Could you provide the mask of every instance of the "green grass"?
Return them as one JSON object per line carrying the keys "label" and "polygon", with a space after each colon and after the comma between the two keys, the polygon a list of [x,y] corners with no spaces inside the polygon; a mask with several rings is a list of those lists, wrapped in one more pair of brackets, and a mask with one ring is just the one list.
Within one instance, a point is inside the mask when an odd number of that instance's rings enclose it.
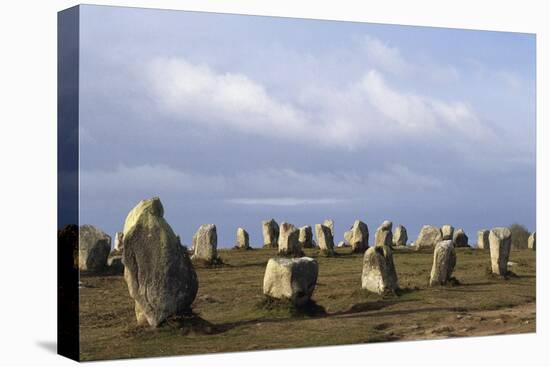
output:
{"label": "green grass", "polygon": [[[457,314],[504,310],[535,302],[535,252],[528,250],[511,251],[510,260],[518,264],[510,269],[518,276],[505,280],[489,276],[486,271],[490,264],[489,251],[457,248],[457,264],[454,275],[461,283],[451,287],[427,287],[432,261],[432,253],[399,249],[394,251],[394,260],[402,290],[398,296],[380,296],[361,290],[362,254],[352,254],[350,249],[337,249],[339,256],[331,257],[320,256],[317,249],[305,249],[306,255],[318,258],[320,272],[311,308],[305,312],[299,312],[288,305],[267,301],[262,293],[263,277],[268,258],[276,256],[276,249],[257,249],[252,251],[219,250],[224,265],[219,267],[197,267],[199,291],[193,306],[194,315],[168,321],[163,327],[153,329],[136,326],[132,300],[122,276],[80,276],[85,285],[80,294],[81,318],[81,358],[87,360],[205,353],[376,342],[409,339],[428,339],[438,336],[427,331],[443,332],[448,329],[449,320]],[[487,326],[475,335],[491,335],[503,332]],[[535,331],[535,322],[517,329],[504,329],[525,332]],[[450,331],[447,336],[457,336]]]}

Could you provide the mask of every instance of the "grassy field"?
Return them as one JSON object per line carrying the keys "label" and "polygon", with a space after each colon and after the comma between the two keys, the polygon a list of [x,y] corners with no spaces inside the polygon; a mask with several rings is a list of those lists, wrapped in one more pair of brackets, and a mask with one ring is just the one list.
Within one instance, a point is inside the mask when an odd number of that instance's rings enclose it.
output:
{"label": "grassy field", "polygon": [[133,304],[122,276],[81,276],[84,287],[80,290],[81,358],[87,360],[174,355],[318,346],[403,340],[415,340],[480,335],[534,332],[536,290],[535,252],[528,250],[513,250],[509,260],[515,263],[508,268],[518,276],[505,280],[489,276],[490,255],[487,250],[457,249],[457,264],[454,275],[462,284],[450,287],[427,288],[427,284],[432,263],[432,254],[415,252],[407,249],[394,251],[394,260],[403,294],[393,297],[382,297],[361,291],[362,255],[350,254],[348,249],[338,249],[339,256],[331,258],[318,257],[317,250],[305,250],[307,256],[317,257],[320,267],[318,282],[313,298],[318,306],[317,313],[297,314],[288,308],[278,305],[270,307],[265,304],[262,289],[264,271],[268,259],[275,256],[275,250],[259,249],[250,251],[228,250],[219,251],[225,265],[217,268],[196,268],[199,279],[199,291],[193,307],[197,317],[169,322],[159,329],[136,327]]}

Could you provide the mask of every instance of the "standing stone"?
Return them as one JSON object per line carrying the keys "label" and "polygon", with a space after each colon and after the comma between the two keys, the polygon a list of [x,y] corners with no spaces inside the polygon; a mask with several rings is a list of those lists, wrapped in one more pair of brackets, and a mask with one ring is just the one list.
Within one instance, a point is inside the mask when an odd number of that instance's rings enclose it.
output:
{"label": "standing stone", "polygon": [[406,228],[402,225],[398,225],[396,228],[395,233],[394,231],[393,236],[392,243],[393,241],[393,246],[398,247],[406,246],[407,245],[408,237]]}
{"label": "standing stone", "polygon": [[350,230],[344,232],[344,240],[341,242],[344,242],[345,246],[343,247],[348,247],[352,246],[349,244],[351,243],[353,234],[352,235],[352,230],[350,227]]}
{"label": "standing stone", "polygon": [[501,227],[497,228],[493,228],[489,234],[489,240],[492,272],[497,275],[506,276],[508,272],[507,267],[511,245],[511,231],[505,227]]}
{"label": "standing stone", "polygon": [[528,239],[528,248],[534,250],[536,250],[536,232],[532,232]]}
{"label": "standing stone", "polygon": [[367,250],[368,246],[369,235],[368,226],[363,222],[359,220],[356,220],[350,230],[344,234],[345,240],[352,247],[352,251],[357,253],[361,253]]}
{"label": "standing stone", "polygon": [[114,246],[114,250],[119,252],[122,251],[123,245],[123,232],[116,232],[115,235]]}
{"label": "standing stone", "polygon": [[213,263],[219,259],[217,251],[217,230],[215,224],[202,224],[199,228],[193,237],[193,243],[194,253],[191,260],[199,260],[209,264]]}
{"label": "standing stone", "polygon": [[119,275],[123,274],[124,270],[124,266],[122,260],[122,256],[118,255],[117,255],[110,257],[107,262],[107,265],[109,269],[110,273]]}
{"label": "standing stone", "polygon": [[279,227],[278,250],[279,255],[288,256],[301,256],[302,252],[299,240],[299,235],[300,231],[293,225],[289,223],[283,222]]}
{"label": "standing stone", "polygon": [[320,249],[325,255],[330,256],[334,254],[334,245],[333,236],[330,228],[322,224],[316,224],[315,226],[316,232],[317,242]]}
{"label": "standing stone", "polygon": [[275,220],[272,219],[268,221],[262,221],[262,230],[264,243],[264,247],[269,248],[278,248],[279,226]]}
{"label": "standing stone", "polygon": [[428,225],[424,225],[421,230],[415,242],[415,246],[417,250],[426,249],[434,249],[437,243],[441,241],[442,237],[441,230],[434,226]]}
{"label": "standing stone", "polygon": [[323,226],[324,225],[330,228],[331,233],[334,238],[334,221],[331,219],[327,219],[323,222]]}
{"label": "standing stone", "polygon": [[299,241],[302,248],[314,248],[313,235],[311,226],[304,226],[299,229]]}
{"label": "standing stone", "polygon": [[236,248],[245,250],[250,249],[249,240],[249,235],[247,231],[240,227],[237,229],[236,238]]}
{"label": "standing stone", "polygon": [[489,249],[489,233],[490,231],[486,229],[483,229],[478,231],[477,247],[480,249]]}
{"label": "standing stone", "polygon": [[292,258],[271,258],[268,262],[264,276],[263,287],[263,291],[264,295],[276,299],[287,300],[298,306],[302,306],[310,300],[315,288],[318,275],[318,262],[310,257]]}
{"label": "standing stone", "polygon": [[451,279],[456,263],[456,254],[452,240],[443,240],[437,244],[434,250],[433,263],[429,284],[430,286],[443,285],[447,284]]}
{"label": "standing stone", "polygon": [[394,293],[398,287],[398,282],[393,259],[392,251],[390,246],[375,246],[368,249],[365,253],[363,261],[362,280],[362,288],[381,295],[387,293]]}
{"label": "standing stone", "polygon": [[91,225],[82,225],[79,229],[79,245],[78,256],[79,269],[82,271],[92,271],[92,272],[104,270],[107,264],[107,259],[111,250],[111,237],[99,229]]}
{"label": "standing stone", "polygon": [[377,229],[375,233],[375,246],[392,246],[393,237],[392,232],[392,223],[393,222],[385,220]]}
{"label": "standing stone", "polygon": [[164,210],[159,197],[148,200],[143,200],[129,212],[124,225],[123,235],[124,241],[123,261],[124,265],[124,276],[130,295],[135,300],[135,311],[138,324],[142,325],[146,324],[156,327],[170,316],[183,314],[189,311],[198,289],[198,283],[196,274],[188,255],[177,239],[175,234],[170,226],[163,217]]}
{"label": "standing stone", "polygon": [[446,224],[448,225],[442,225],[441,230],[442,240],[452,240],[453,238],[454,231],[454,227],[451,225]]}
{"label": "standing stone", "polygon": [[344,241],[340,241],[337,245],[337,246],[335,247],[340,248],[350,247],[350,245]]}
{"label": "standing stone", "polygon": [[454,231],[453,238],[453,243],[455,247],[469,247],[468,242],[468,237],[465,233],[465,231],[461,228]]}

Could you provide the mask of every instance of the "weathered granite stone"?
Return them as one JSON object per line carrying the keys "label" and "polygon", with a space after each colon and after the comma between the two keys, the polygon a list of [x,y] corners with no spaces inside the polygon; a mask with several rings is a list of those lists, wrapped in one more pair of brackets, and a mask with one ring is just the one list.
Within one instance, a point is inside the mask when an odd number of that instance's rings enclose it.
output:
{"label": "weathered granite stone", "polygon": [[415,248],[419,250],[426,249],[434,249],[437,243],[439,243],[442,239],[442,235],[440,229],[434,226],[428,225],[424,225],[421,230],[415,242]]}
{"label": "weathered granite stone", "polygon": [[279,225],[278,251],[279,255],[288,256],[294,256],[298,257],[303,255],[300,244],[299,239],[299,235],[300,231],[293,225],[289,223],[284,222]]}
{"label": "weathered granite stone", "polygon": [[451,225],[446,224],[448,225],[442,225],[441,230],[442,240],[451,240],[453,239],[454,227]]}
{"label": "weathered granite stone", "polygon": [[385,220],[377,229],[375,233],[375,246],[392,246],[393,236],[392,231],[391,233],[392,223],[393,222]]}
{"label": "weathered granite stone", "polygon": [[465,231],[462,228],[456,229],[453,234],[453,245],[458,248],[459,247],[469,247],[468,242],[468,237],[465,233]]}
{"label": "weathered granite stone", "polygon": [[505,276],[508,274],[507,263],[508,263],[511,246],[511,231],[505,227],[500,227],[498,228],[493,228],[489,234],[489,240],[492,272],[498,275]]}
{"label": "weathered granite stone", "polygon": [[82,225],[79,229],[79,269],[82,271],[88,271],[95,272],[104,270],[107,264],[107,259],[111,250],[111,237],[99,229],[91,225]]}
{"label": "weathered granite stone", "polygon": [[245,250],[250,249],[249,240],[249,235],[247,231],[240,227],[237,229],[236,238],[236,248]]}
{"label": "weathered granite stone", "polygon": [[302,248],[314,248],[313,234],[311,226],[304,226],[299,229],[299,241]]}
{"label": "weathered granite stone", "polygon": [[134,299],[136,316],[138,324],[146,324],[156,327],[170,316],[184,314],[189,311],[198,289],[197,277],[189,257],[177,239],[175,234],[170,226],[163,217],[165,211],[158,197],[148,200],[144,200],[131,210],[126,219],[123,232],[124,246],[122,261],[124,265],[124,277],[127,283],[130,296]]}
{"label": "weathered granite stone", "polygon": [[123,274],[124,270],[124,266],[122,260],[122,256],[116,255],[118,256],[112,256],[108,258],[107,264],[110,273],[115,274]]}
{"label": "weathered granite stone", "polygon": [[532,232],[528,239],[528,248],[534,250],[536,250],[536,232]]}
{"label": "weathered granite stone", "polygon": [[334,238],[334,221],[331,219],[327,219],[323,222],[323,226],[324,225],[330,228],[331,233]]}
{"label": "weathered granite stone", "polygon": [[368,227],[365,223],[359,220],[356,220],[348,232],[344,235],[345,239],[349,244],[352,248],[352,252],[360,253],[364,252],[368,247],[369,234]]}
{"label": "weathered granite stone", "polygon": [[278,248],[279,227],[278,223],[273,219],[267,221],[262,221],[262,231],[264,243],[264,247],[269,248]]}
{"label": "weathered granite stone", "polygon": [[434,250],[433,263],[429,284],[430,286],[443,285],[447,284],[451,280],[454,269],[456,265],[456,255],[452,240],[443,240],[437,244]]}
{"label": "weathered granite stone", "polygon": [[[375,246],[368,249],[365,253],[363,261],[362,280],[362,288],[378,294],[393,293],[398,289],[398,282],[394,264],[391,246],[384,245],[382,246]],[[383,232],[388,232],[387,230]]]}
{"label": "weathered granite stone", "polygon": [[194,261],[198,260],[207,263],[213,263],[219,259],[217,251],[217,230],[215,224],[202,224],[199,228],[193,237],[193,246],[194,252],[192,258]]}
{"label": "weathered granite stone", "polygon": [[330,256],[334,254],[334,242],[332,233],[329,227],[321,224],[316,224],[315,228],[316,232],[317,242],[320,249],[324,254]]}
{"label": "weathered granite stone", "polygon": [[408,237],[406,228],[402,225],[398,225],[395,230],[392,241],[393,242],[393,246],[398,247],[406,246],[407,245]]}
{"label": "weathered granite stone", "polygon": [[486,229],[478,230],[478,234],[477,247],[480,249],[489,249],[489,233],[490,231]]}
{"label": "weathered granite stone", "polygon": [[308,302],[311,298],[315,288],[318,274],[318,264],[316,260],[308,257],[300,258],[271,258],[268,262],[264,276],[263,289],[264,295],[276,299],[287,300],[298,306],[302,306]]}
{"label": "weathered granite stone", "polygon": [[114,246],[114,250],[118,251],[122,251],[123,245],[123,232],[116,232],[115,235]]}

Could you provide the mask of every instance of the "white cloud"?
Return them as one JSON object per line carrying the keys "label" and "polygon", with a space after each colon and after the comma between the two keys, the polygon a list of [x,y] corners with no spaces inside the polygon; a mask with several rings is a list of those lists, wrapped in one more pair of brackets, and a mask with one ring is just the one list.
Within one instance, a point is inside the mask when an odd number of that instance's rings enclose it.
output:
{"label": "white cloud", "polygon": [[368,35],[364,37],[364,45],[368,61],[373,64],[377,68],[383,70],[398,76],[403,76],[414,72],[415,67],[404,59],[401,54],[399,49],[381,41],[380,39]]}

